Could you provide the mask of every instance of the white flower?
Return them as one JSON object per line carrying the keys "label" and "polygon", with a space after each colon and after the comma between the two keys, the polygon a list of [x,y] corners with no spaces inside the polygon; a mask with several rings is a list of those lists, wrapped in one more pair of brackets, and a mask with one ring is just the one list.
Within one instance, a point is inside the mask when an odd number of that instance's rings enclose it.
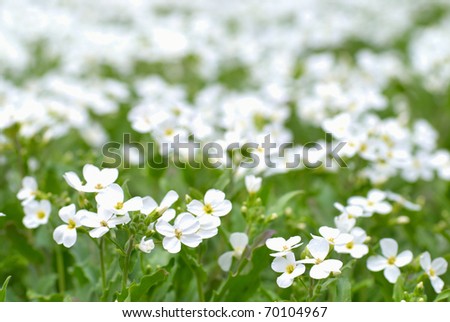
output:
{"label": "white flower", "polygon": [[234,233],[230,235],[230,243],[233,249],[233,251],[226,252],[219,257],[218,261],[219,265],[223,271],[229,271],[231,266],[233,257],[237,259],[241,258],[244,251],[248,244],[248,236],[244,233]]}
{"label": "white flower", "polygon": [[429,277],[432,285],[436,293],[440,293],[444,286],[444,281],[438,276],[445,274],[447,270],[448,264],[446,260],[442,257],[434,259],[432,262],[429,252],[426,252],[421,255],[420,260],[420,264],[421,266]]}
{"label": "white flower", "polygon": [[344,206],[338,203],[335,203],[334,205],[336,209],[338,209],[341,213],[341,215],[345,215],[348,219],[354,219],[363,216],[364,211],[362,207],[358,206],[352,206],[352,205],[344,207]]}
{"label": "white flower", "polygon": [[192,200],[187,206],[187,210],[198,217],[200,227],[198,234],[204,239],[210,238],[216,235],[221,222],[220,217],[227,215],[232,210],[232,205],[230,201],[225,199],[225,194],[219,190],[211,189],[206,192],[203,203],[197,200]]}
{"label": "white flower", "polygon": [[48,200],[36,201],[33,200],[24,205],[24,211],[26,215],[23,219],[23,223],[27,228],[32,229],[36,228],[41,225],[47,224],[51,210],[51,204]]}
{"label": "white flower", "polygon": [[354,258],[358,259],[361,258],[367,254],[369,250],[368,246],[364,244],[364,243],[367,238],[366,232],[362,228],[356,227],[349,232],[353,236],[353,240],[349,242],[344,245],[336,245],[335,249],[337,253],[342,253],[349,254]]}
{"label": "white flower", "polygon": [[323,226],[319,228],[319,232],[322,237],[320,237],[312,235],[314,239],[319,239],[323,237],[330,245],[335,245],[337,246],[344,245],[353,241],[353,236],[349,234],[345,233],[343,233],[338,229],[325,226]]}
{"label": "white flower", "polygon": [[163,243],[163,247],[170,253],[178,253],[181,249],[181,243],[189,247],[195,248],[201,243],[202,239],[197,233],[200,227],[199,221],[192,215],[188,213],[180,213],[175,220],[174,225],[162,220],[157,222],[155,226],[157,232],[164,236]]}
{"label": "white flower", "polygon": [[384,275],[389,282],[394,285],[401,273],[399,268],[405,266],[411,262],[413,257],[412,252],[408,250],[398,254],[398,246],[397,242],[393,239],[389,238],[385,238],[380,241],[381,249],[383,256],[379,255],[369,257],[367,264],[367,268],[372,271],[376,272],[384,270]]}
{"label": "white flower", "polygon": [[70,186],[78,191],[85,192],[98,192],[102,191],[108,187],[116,181],[118,177],[118,169],[100,169],[90,164],[86,164],[83,168],[83,176],[86,182],[87,183],[83,185],[81,180],[75,172],[66,172],[63,177]]}
{"label": "white flower", "polygon": [[22,179],[22,187],[18,193],[17,196],[18,199],[21,200],[23,205],[35,199],[36,194],[38,190],[38,186],[36,181],[35,178],[29,176]]}
{"label": "white flower", "polygon": [[98,204],[98,206],[119,215],[123,215],[131,211],[140,211],[143,206],[142,197],[134,197],[127,201],[124,201],[124,193],[121,187],[117,184],[111,184],[109,187],[99,193],[95,198]]}
{"label": "white flower", "polygon": [[0,217],[6,217],[6,215],[5,214],[0,212]]}
{"label": "white flower", "polygon": [[258,192],[261,188],[262,180],[263,179],[259,177],[255,177],[254,175],[250,175],[245,177],[245,185],[247,190],[250,194],[254,194]]}
{"label": "white flower", "polygon": [[405,199],[405,198],[398,194],[391,192],[387,192],[386,195],[388,199],[397,203],[407,209],[413,211],[419,211],[423,208],[420,205],[416,204],[413,203]]}
{"label": "white flower", "polygon": [[295,236],[290,238],[286,241],[283,237],[270,238],[266,240],[266,246],[271,250],[275,251],[277,253],[272,253],[271,256],[276,257],[281,257],[286,255],[292,251],[293,249],[297,248],[303,244],[299,243],[301,242],[301,237],[299,236]]}
{"label": "white flower", "polygon": [[202,239],[208,239],[213,237],[217,235],[218,233],[218,227],[219,227],[221,223],[220,218],[212,216],[202,216],[196,219],[198,219],[200,226],[200,227],[197,233]]}
{"label": "white flower", "polygon": [[230,201],[225,199],[225,194],[221,191],[215,189],[211,189],[206,192],[203,203],[197,200],[192,200],[187,206],[188,211],[195,215],[199,217],[206,215],[220,217],[227,215],[232,209],[232,205]]}
{"label": "white flower", "polygon": [[367,198],[361,197],[351,197],[349,200],[349,205],[360,206],[364,211],[363,217],[370,217],[375,213],[384,214],[382,215],[388,214],[392,211],[392,207],[389,203],[385,201],[386,197],[386,193],[376,189],[372,189],[368,194]]}
{"label": "white flower", "polygon": [[310,277],[314,279],[324,279],[328,277],[331,273],[340,273],[340,269],[342,268],[343,264],[341,261],[333,259],[325,259],[328,255],[330,248],[329,242],[322,238],[317,239],[312,239],[307,246],[307,248],[313,258],[307,258],[298,262],[300,263],[309,264],[313,264],[313,265],[310,271]]}
{"label": "white flower", "polygon": [[54,231],[53,236],[56,243],[60,245],[62,244],[68,248],[72,247],[76,243],[77,237],[77,233],[76,228],[81,227],[81,221],[83,217],[83,212],[76,213],[76,208],[74,204],[61,208],[59,212],[59,216],[66,224],[58,226]]}
{"label": "white flower", "polygon": [[89,233],[92,238],[99,238],[108,233],[110,229],[114,228],[119,225],[123,224],[127,224],[131,220],[128,214],[129,213],[119,216],[113,212],[107,209],[99,208],[97,213],[90,212],[85,210],[80,210],[79,213],[83,215],[81,222],[82,225],[91,228],[95,228],[89,232]]}
{"label": "white flower", "polygon": [[275,272],[282,273],[277,279],[277,283],[280,288],[287,288],[292,285],[295,278],[303,274],[306,270],[305,265],[296,262],[295,256],[292,252],[286,253],[286,257],[279,257],[275,258],[271,265],[271,267]]}
{"label": "white flower", "polygon": [[151,239],[146,240],[146,239],[147,238],[143,237],[140,242],[139,245],[139,250],[140,250],[145,253],[151,253],[151,252],[155,247],[154,241]]}
{"label": "white flower", "polygon": [[165,196],[159,205],[157,203],[154,199],[149,196],[142,198],[143,206],[141,210],[142,214],[148,215],[155,211],[160,215],[162,215],[178,200],[179,196],[176,191],[170,190]]}

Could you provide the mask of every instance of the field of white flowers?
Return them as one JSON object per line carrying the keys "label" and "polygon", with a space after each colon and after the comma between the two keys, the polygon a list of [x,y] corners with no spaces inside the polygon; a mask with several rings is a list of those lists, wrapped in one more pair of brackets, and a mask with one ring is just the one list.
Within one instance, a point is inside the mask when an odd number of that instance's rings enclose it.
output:
{"label": "field of white flowers", "polygon": [[450,258],[450,0],[337,0],[219,1],[197,0],[0,0],[0,259],[0,301],[448,301],[450,297],[448,262]]}

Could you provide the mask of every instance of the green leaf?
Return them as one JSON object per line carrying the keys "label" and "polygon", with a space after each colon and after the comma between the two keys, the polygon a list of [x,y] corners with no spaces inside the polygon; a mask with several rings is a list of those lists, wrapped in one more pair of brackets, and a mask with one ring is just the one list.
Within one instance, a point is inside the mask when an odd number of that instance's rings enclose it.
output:
{"label": "green leaf", "polygon": [[405,280],[404,276],[400,275],[396,282],[394,286],[393,295],[393,297],[394,301],[399,302],[402,300],[403,300],[404,288]]}
{"label": "green leaf", "polygon": [[11,278],[11,276],[8,276],[3,284],[2,288],[0,290],[0,302],[4,302],[6,301],[6,297],[7,287],[9,282]]}
{"label": "green leaf", "polygon": [[214,185],[215,188],[219,190],[224,191],[226,187],[230,184],[231,180],[229,171],[225,171],[218,179]]}
{"label": "green leaf", "polygon": [[289,202],[295,197],[304,193],[304,191],[302,190],[296,190],[298,191],[293,191],[288,193],[284,195],[276,201],[274,205],[269,209],[269,214],[274,213],[282,213]]}
{"label": "green leaf", "polygon": [[450,298],[450,289],[448,289],[446,290],[441,293],[436,297],[435,302],[437,302],[448,301]]}
{"label": "green leaf", "polygon": [[149,290],[154,286],[164,281],[168,277],[169,273],[163,269],[161,269],[150,275],[147,275],[142,277],[139,284],[134,283],[130,286],[129,291],[128,299],[132,302],[141,301],[146,300]]}
{"label": "green leaf", "polygon": [[337,300],[340,302],[350,302],[352,299],[352,292],[351,283],[348,277],[343,277],[345,278],[339,278],[337,284]]}

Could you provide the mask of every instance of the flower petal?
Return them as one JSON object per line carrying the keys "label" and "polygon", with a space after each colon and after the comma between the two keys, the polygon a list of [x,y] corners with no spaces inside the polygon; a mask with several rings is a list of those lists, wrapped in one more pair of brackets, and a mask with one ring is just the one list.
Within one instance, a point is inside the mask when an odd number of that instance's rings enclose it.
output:
{"label": "flower petal", "polygon": [[293,278],[289,275],[291,274],[283,273],[282,275],[277,278],[277,285],[281,288],[286,288],[290,287],[293,283]]}
{"label": "flower petal", "polygon": [[142,198],[142,202],[143,206],[142,205],[141,213],[145,215],[148,215],[154,211],[158,206],[158,205],[155,200],[151,197],[149,196],[145,196],[147,197]]}
{"label": "flower petal", "polygon": [[178,193],[173,190],[172,190],[168,192],[163,199],[160,205],[160,208],[165,209],[167,209],[171,207],[179,198],[179,197]]}
{"label": "flower petal", "polygon": [[191,213],[199,217],[205,215],[204,206],[204,204],[197,200],[192,200],[187,206],[187,210]]}
{"label": "flower petal", "polygon": [[325,259],[329,252],[329,248],[330,248],[328,241],[322,238],[318,238],[320,239],[312,239],[307,246],[308,249],[312,256],[316,259],[321,259],[321,260]]}
{"label": "flower petal", "polygon": [[89,234],[92,238],[99,238],[106,234],[109,230],[109,228],[101,226],[101,227],[96,228],[90,231]]}
{"label": "flower petal", "polygon": [[413,255],[411,251],[407,250],[402,252],[396,257],[396,261],[395,264],[397,267],[401,267],[405,266],[411,262],[413,258]]}
{"label": "flower petal", "polygon": [[67,225],[60,225],[54,230],[53,234],[53,238],[58,245],[62,244],[63,242],[64,233],[65,233],[67,229]]}
{"label": "flower petal", "polygon": [[324,271],[322,267],[319,265],[315,265],[311,267],[310,272],[310,277],[314,279],[318,279],[318,280],[326,278],[330,275],[330,272],[326,271]]}
{"label": "flower petal", "polygon": [[380,244],[383,256],[384,256],[387,258],[394,256],[394,257],[397,256],[398,250],[398,243],[393,239],[389,238],[385,238],[380,240]]}
{"label": "flower petal", "polygon": [[276,237],[274,238],[270,238],[266,240],[266,245],[270,250],[277,251],[281,251],[283,250],[283,246],[286,244],[286,240],[284,238],[280,237]]}
{"label": "flower petal", "polygon": [[286,270],[286,266],[288,265],[288,261],[283,257],[278,257],[274,259],[271,265],[272,270],[279,273],[284,273]]}
{"label": "flower petal", "polygon": [[197,247],[202,241],[202,239],[199,235],[195,234],[183,234],[181,237],[181,242],[187,246],[193,248]]}
{"label": "flower petal", "polygon": [[75,216],[76,210],[76,208],[74,204],[71,204],[67,206],[60,209],[58,215],[59,213],[59,217],[66,223]]}
{"label": "flower petal", "polygon": [[208,204],[216,202],[220,202],[225,200],[225,193],[222,192],[222,191],[214,189],[211,189],[206,192],[204,199],[205,204]]}
{"label": "flower petal", "polygon": [[436,293],[441,293],[442,290],[444,286],[444,281],[440,278],[436,276],[437,277],[432,278],[431,281],[432,286]]}
{"label": "flower petal", "polygon": [[384,275],[389,282],[393,284],[395,284],[398,278],[401,274],[400,269],[397,267],[392,265],[387,267],[386,268],[384,271]]}
{"label": "flower petal", "polygon": [[241,233],[237,232],[230,235],[230,242],[233,248],[234,249],[245,248],[248,244],[248,237],[245,233]]}
{"label": "flower petal", "polygon": [[155,226],[156,231],[162,235],[168,237],[174,237],[175,235],[174,227],[170,224],[169,223],[162,220],[161,220],[157,222]]}
{"label": "flower petal", "polygon": [[447,261],[443,258],[436,258],[431,264],[431,266],[434,270],[437,276],[438,275],[442,275],[446,273],[448,265]]}
{"label": "flower petal", "polygon": [[214,212],[214,216],[218,216],[221,217],[226,215],[230,213],[232,209],[232,204],[229,200],[225,200],[220,203],[215,205],[213,205]]}
{"label": "flower petal", "polygon": [[67,229],[64,235],[63,240],[63,245],[68,248],[72,247],[76,242],[77,238],[77,233],[76,229]]}
{"label": "flower petal", "polygon": [[232,263],[233,253],[234,252],[230,251],[223,254],[219,257],[218,262],[219,265],[223,271],[227,272],[230,270]]}
{"label": "flower petal", "polygon": [[382,270],[386,268],[388,265],[387,259],[385,257],[378,255],[374,256],[372,256],[368,258],[367,264],[367,268],[371,271],[377,272]]}
{"label": "flower petal", "polygon": [[431,257],[429,252],[424,252],[420,257],[420,264],[423,270],[425,270],[427,273],[431,267]]}
{"label": "flower petal", "polygon": [[175,237],[165,237],[163,240],[163,248],[167,250],[170,253],[176,253],[180,252],[181,248],[181,242]]}

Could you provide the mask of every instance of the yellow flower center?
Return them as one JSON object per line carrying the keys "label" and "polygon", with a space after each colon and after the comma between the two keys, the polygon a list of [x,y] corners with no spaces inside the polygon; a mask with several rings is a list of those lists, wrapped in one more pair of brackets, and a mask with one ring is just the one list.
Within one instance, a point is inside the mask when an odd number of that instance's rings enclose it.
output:
{"label": "yellow flower center", "polygon": [[95,185],[97,186],[93,187],[98,190],[103,189],[103,185],[99,183]]}
{"label": "yellow flower center", "polygon": [[388,264],[390,265],[394,265],[396,261],[396,257],[394,256],[392,256],[388,258]]}
{"label": "yellow flower center", "polygon": [[44,219],[46,216],[45,212],[41,210],[42,211],[38,211],[36,215],[38,219]]}
{"label": "yellow flower center", "polygon": [[171,128],[167,128],[164,132],[166,136],[170,136],[174,134],[174,130]]}
{"label": "yellow flower center", "polygon": [[104,220],[100,222],[100,225],[103,227],[108,227],[108,223]]}
{"label": "yellow flower center", "polygon": [[285,245],[282,247],[283,251],[288,251],[289,249],[290,248],[286,245]]}
{"label": "yellow flower center", "polygon": [[70,219],[69,218],[68,225],[68,229],[74,229],[76,228],[76,224],[74,220]]}
{"label": "yellow flower center", "polygon": [[376,204],[374,202],[369,200],[367,204],[369,205],[367,206],[373,206]]}
{"label": "yellow flower center", "polygon": [[117,202],[116,206],[115,204],[115,209],[119,210],[123,208],[124,203],[122,202]]}
{"label": "yellow flower center", "polygon": [[180,229],[175,229],[175,237],[178,239],[180,239],[182,235],[182,231],[178,230]]}
{"label": "yellow flower center", "polygon": [[213,209],[211,205],[212,204],[205,204],[203,208],[204,212],[209,215],[211,215],[213,213]]}
{"label": "yellow flower center", "polygon": [[315,264],[318,265],[324,261],[321,259],[316,259]]}
{"label": "yellow flower center", "polygon": [[291,274],[294,272],[295,268],[296,267],[292,264],[291,264],[287,266],[286,269],[286,273]]}
{"label": "yellow flower center", "polygon": [[429,274],[431,277],[435,277],[436,276],[436,272],[432,269],[430,269],[429,272]]}
{"label": "yellow flower center", "polygon": [[353,249],[354,245],[354,243],[352,242],[350,242],[346,244],[346,248],[349,249]]}

